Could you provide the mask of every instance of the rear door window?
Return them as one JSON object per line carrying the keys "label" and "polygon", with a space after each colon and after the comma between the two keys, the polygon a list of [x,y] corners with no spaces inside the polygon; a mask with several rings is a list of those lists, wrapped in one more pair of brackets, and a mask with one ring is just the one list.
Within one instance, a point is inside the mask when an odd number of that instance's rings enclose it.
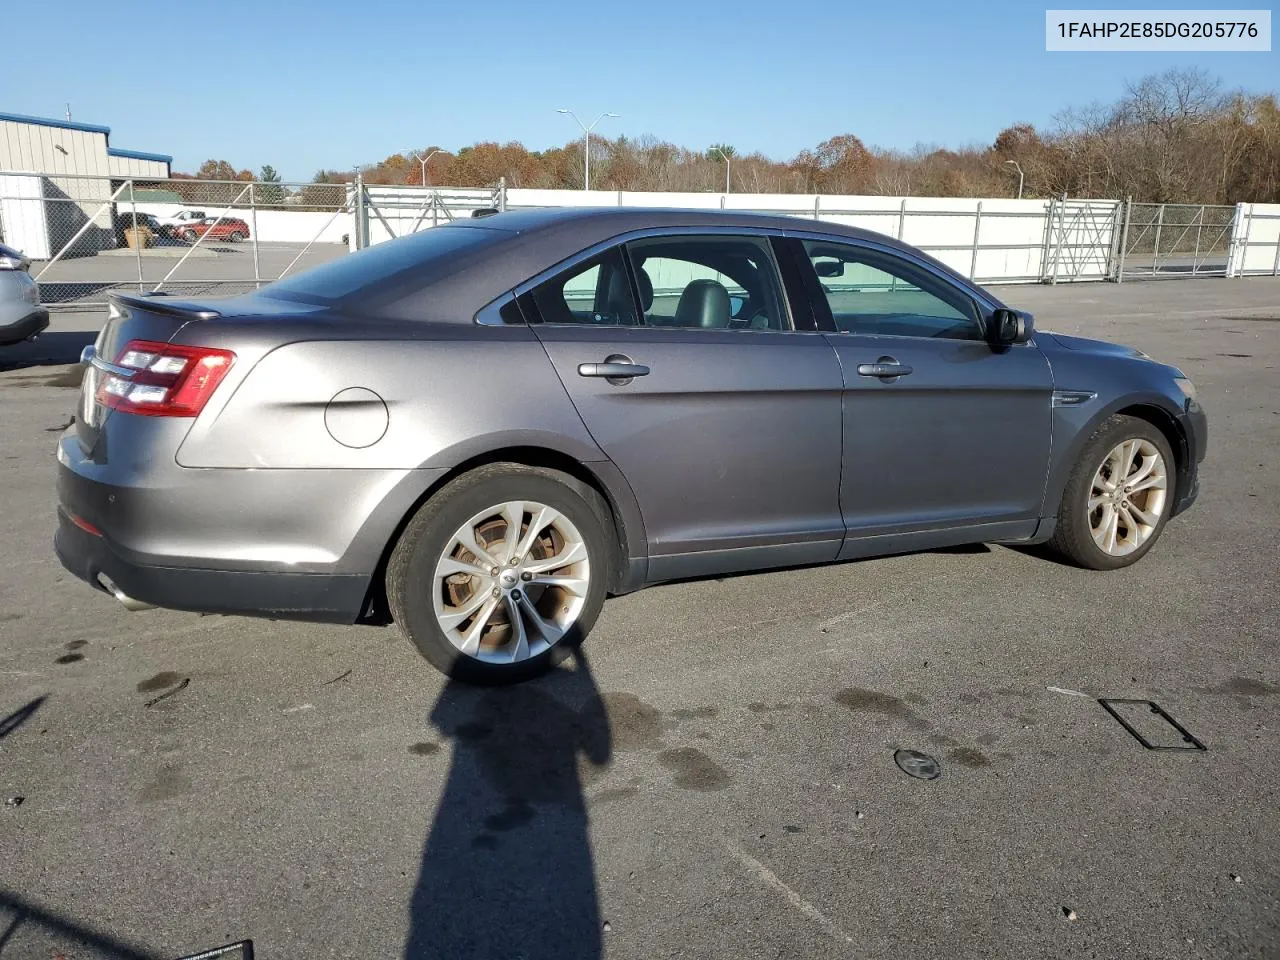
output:
{"label": "rear door window", "polygon": [[576,265],[534,287],[531,295],[541,322],[549,324],[577,324],[601,326],[634,326],[637,322],[635,303],[620,248],[615,247]]}
{"label": "rear door window", "polygon": [[782,294],[782,285],[767,237],[715,235],[680,235],[636,240],[626,244],[639,292],[645,326],[709,329],[776,330],[792,329]]}

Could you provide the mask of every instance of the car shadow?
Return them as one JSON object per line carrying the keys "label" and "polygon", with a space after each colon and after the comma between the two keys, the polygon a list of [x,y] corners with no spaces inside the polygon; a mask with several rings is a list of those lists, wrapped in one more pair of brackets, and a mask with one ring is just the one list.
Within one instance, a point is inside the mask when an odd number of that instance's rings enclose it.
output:
{"label": "car shadow", "polygon": [[1011,543],[1004,545],[1009,549],[1037,560],[1051,563],[1078,571],[1085,570],[1080,565],[1058,553],[1048,543],[1028,544]]}
{"label": "car shadow", "polygon": [[[93,344],[97,336],[97,330],[43,333],[34,341],[28,341],[0,348],[0,372],[43,366],[78,364],[83,348]],[[78,376],[72,385],[79,386]]]}
{"label": "car shadow", "polygon": [[[594,960],[602,955],[602,935],[583,780],[610,761],[612,749],[608,715],[584,656],[578,655],[574,669],[562,668],[513,688],[476,688],[450,680],[431,711],[430,722],[454,746],[448,778],[426,845],[410,906],[410,927],[404,950],[405,960],[519,957],[529,960]],[[410,749],[426,755],[441,748],[424,742]]]}

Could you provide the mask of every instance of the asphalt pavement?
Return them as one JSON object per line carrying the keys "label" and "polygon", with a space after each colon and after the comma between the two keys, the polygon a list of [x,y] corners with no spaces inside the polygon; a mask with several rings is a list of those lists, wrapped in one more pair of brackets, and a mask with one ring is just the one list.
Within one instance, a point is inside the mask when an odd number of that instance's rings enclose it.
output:
{"label": "asphalt pavement", "polygon": [[[997,292],[1046,328],[1126,342],[1182,367],[1197,383],[1212,429],[1199,504],[1171,523],[1151,555],[1114,574],[1079,571],[1036,552],[991,546],[668,585],[609,601],[580,661],[520,688],[481,690],[444,682],[393,629],[320,626],[158,611],[133,614],[66,574],[53,556],[55,440],[75,406],[75,356],[96,332],[93,314],[60,314],[44,339],[0,354],[0,958],[175,957],[250,938],[258,959],[347,957],[750,958],[1274,958],[1280,955],[1280,599],[1280,372],[1280,280],[1256,279],[1012,287]],[[1147,750],[1098,704],[1097,697],[1153,699],[1208,749]],[[937,758],[938,780],[908,777],[893,761],[901,747]],[[1189,746],[1148,712],[1134,720],[1163,744]]]}

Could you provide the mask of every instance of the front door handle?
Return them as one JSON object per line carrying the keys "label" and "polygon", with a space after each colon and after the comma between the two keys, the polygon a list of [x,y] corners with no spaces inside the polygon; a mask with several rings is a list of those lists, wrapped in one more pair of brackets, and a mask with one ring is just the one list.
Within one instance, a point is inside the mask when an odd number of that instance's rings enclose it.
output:
{"label": "front door handle", "polygon": [[583,377],[603,377],[611,380],[618,379],[627,380],[636,377],[649,375],[650,371],[648,366],[627,361],[619,361],[610,359],[603,362],[581,363],[578,367],[578,374]]}
{"label": "front door handle", "polygon": [[857,372],[860,376],[884,379],[894,379],[912,374],[912,367],[892,361],[881,361],[874,363],[864,363],[858,365]]}

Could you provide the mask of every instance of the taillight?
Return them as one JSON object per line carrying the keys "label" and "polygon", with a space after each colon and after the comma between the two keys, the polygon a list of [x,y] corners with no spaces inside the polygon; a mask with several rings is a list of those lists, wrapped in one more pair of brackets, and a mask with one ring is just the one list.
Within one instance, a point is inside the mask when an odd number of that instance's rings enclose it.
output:
{"label": "taillight", "polygon": [[93,536],[101,537],[102,533],[99,528],[73,513],[67,512],[68,519],[77,527]]}
{"label": "taillight", "polygon": [[115,360],[114,366],[133,372],[132,376],[103,369],[95,397],[98,403],[111,408],[137,414],[155,416],[193,417],[198,415],[233,363],[236,356],[230,351],[135,340],[126,345]]}

